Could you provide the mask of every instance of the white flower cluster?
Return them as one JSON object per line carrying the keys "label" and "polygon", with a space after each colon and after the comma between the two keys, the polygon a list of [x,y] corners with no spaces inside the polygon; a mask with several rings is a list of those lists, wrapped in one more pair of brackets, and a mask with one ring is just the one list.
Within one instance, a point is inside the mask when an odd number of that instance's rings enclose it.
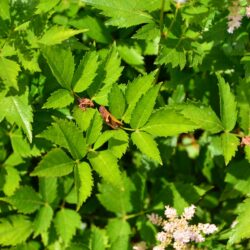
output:
{"label": "white flower cluster", "polygon": [[177,250],[183,250],[187,249],[189,242],[202,242],[205,240],[204,235],[208,235],[214,233],[218,228],[213,224],[204,224],[200,223],[197,225],[189,225],[189,221],[194,217],[196,207],[192,205],[189,207],[185,208],[183,214],[179,217],[175,209],[168,206],[165,207],[165,215],[166,219],[164,219],[159,216],[155,214],[148,215],[149,220],[154,224],[162,227],[162,231],[158,233],[156,237],[160,244],[154,247],[153,250],[164,250],[168,246],[172,244],[173,248]]}
{"label": "white flower cluster", "polygon": [[181,4],[186,2],[188,0],[175,0],[175,2]]}
{"label": "white flower cluster", "polygon": [[[233,33],[235,29],[239,28],[241,24],[241,21],[243,17],[242,10],[243,12],[243,8],[244,7],[240,6],[239,0],[235,0],[229,8],[228,23],[228,33]],[[250,17],[250,6],[246,6],[248,7],[245,7],[245,14],[249,19]]]}

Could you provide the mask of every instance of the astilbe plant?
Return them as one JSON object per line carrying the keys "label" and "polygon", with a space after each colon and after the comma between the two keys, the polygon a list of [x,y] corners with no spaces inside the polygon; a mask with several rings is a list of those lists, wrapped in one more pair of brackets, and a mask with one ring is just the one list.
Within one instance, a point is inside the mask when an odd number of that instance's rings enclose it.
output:
{"label": "astilbe plant", "polygon": [[[235,30],[241,26],[241,22],[243,18],[244,8],[240,5],[240,1],[238,0],[234,0],[230,6],[229,5],[228,11],[229,9],[228,22],[228,33],[233,33],[234,31]],[[245,9],[245,14],[249,19],[250,15],[250,6],[246,6]]]}
{"label": "astilbe plant", "polygon": [[213,224],[205,223],[207,224],[199,223],[195,225],[190,224],[190,220],[194,217],[196,207],[193,204],[189,207],[185,208],[181,216],[178,216],[176,209],[169,206],[165,206],[165,219],[156,214],[152,214],[148,216],[149,220],[154,224],[161,227],[161,231],[157,235],[156,237],[160,244],[154,247],[153,250],[164,250],[167,246],[172,245],[174,249],[179,250],[187,250],[191,242],[197,243],[205,241],[205,236],[213,233],[219,229]]}

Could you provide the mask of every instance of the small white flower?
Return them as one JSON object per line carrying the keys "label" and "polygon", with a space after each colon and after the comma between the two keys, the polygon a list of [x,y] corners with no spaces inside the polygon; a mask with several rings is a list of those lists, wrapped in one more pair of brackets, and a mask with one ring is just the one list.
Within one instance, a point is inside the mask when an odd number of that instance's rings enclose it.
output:
{"label": "small white flower", "polygon": [[158,246],[153,247],[153,250],[165,250],[165,247],[160,245]]}
{"label": "small white flower", "polygon": [[172,233],[175,229],[175,223],[169,222],[166,223],[165,222],[163,228],[165,232],[170,233]]}
{"label": "small white flower", "polygon": [[175,0],[176,3],[184,3],[188,0]]}
{"label": "small white flower", "polygon": [[172,208],[168,206],[165,206],[165,213],[164,213],[166,217],[170,219],[174,219],[177,215],[177,213],[176,209]]}
{"label": "small white flower", "polygon": [[186,243],[190,242],[190,233],[189,231],[181,230],[176,230],[173,234],[173,238],[176,239],[174,240],[182,243]]}
{"label": "small white flower", "polygon": [[146,216],[148,217],[148,218],[151,222],[152,223],[156,225],[161,225],[162,221],[162,220],[161,216],[158,215],[154,213],[151,214]]}
{"label": "small white flower", "polygon": [[197,243],[206,241],[205,240],[205,239],[198,231],[194,231],[190,233],[190,239],[191,241],[195,241]]}
{"label": "small white flower", "polygon": [[133,246],[133,250],[146,250],[146,244],[143,240],[142,242],[140,242],[136,244]]}
{"label": "small white flower", "polygon": [[164,232],[160,232],[156,234],[158,235],[156,237],[158,241],[163,242],[166,240],[167,234]]}
{"label": "small white flower", "polygon": [[191,206],[184,209],[183,215],[187,221],[188,220],[189,220],[194,216],[196,207],[193,205],[191,205]]}
{"label": "small white flower", "polygon": [[249,19],[250,17],[250,6],[247,6],[246,9],[246,15]]}
{"label": "small white flower", "polygon": [[205,234],[211,234],[218,230],[218,228],[213,224],[207,224],[209,223],[205,224],[201,224],[201,222],[198,226],[199,229]]}
{"label": "small white flower", "polygon": [[234,220],[231,225],[231,228],[234,228],[238,223],[238,221],[236,220]]}

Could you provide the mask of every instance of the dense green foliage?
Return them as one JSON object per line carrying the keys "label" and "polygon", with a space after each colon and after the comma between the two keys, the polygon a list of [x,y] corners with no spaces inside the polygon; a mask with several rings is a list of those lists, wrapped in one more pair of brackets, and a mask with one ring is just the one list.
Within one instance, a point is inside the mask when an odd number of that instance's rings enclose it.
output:
{"label": "dense green foliage", "polygon": [[[150,250],[156,243],[155,236],[158,230],[147,220],[147,214],[154,212],[163,214],[165,204],[175,207],[179,213],[192,204],[199,208],[195,220],[218,225],[219,231],[198,246],[205,249],[250,249],[250,228],[250,159],[250,116],[249,20],[244,17],[240,28],[229,34],[227,24],[228,8],[233,2],[212,0],[188,1],[182,4],[167,0],[0,0],[0,224],[0,248],[23,250],[53,249],[84,250],[129,250],[136,242],[145,241]],[[240,1],[242,9],[248,1]],[[232,229],[231,224],[236,220],[237,224]]]}

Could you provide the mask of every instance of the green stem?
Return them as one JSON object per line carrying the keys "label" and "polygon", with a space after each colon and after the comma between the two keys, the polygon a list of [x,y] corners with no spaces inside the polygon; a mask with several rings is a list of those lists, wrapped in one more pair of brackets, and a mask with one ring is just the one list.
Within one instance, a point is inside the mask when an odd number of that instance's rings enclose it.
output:
{"label": "green stem", "polygon": [[[160,37],[158,50],[157,57],[158,57],[160,52],[161,42],[162,38],[164,38],[164,12],[165,4],[165,0],[162,0],[161,2],[160,19],[159,23],[160,29]],[[157,71],[154,82],[156,84],[158,80],[161,66],[160,63],[157,68]]]}
{"label": "green stem", "polygon": [[119,127],[122,129],[129,131],[135,131],[136,129],[129,128],[125,127]]}
{"label": "green stem", "polygon": [[161,37],[164,37],[164,31],[163,33],[164,25],[164,12],[165,4],[165,0],[162,0],[161,3],[160,19],[160,29]]}

